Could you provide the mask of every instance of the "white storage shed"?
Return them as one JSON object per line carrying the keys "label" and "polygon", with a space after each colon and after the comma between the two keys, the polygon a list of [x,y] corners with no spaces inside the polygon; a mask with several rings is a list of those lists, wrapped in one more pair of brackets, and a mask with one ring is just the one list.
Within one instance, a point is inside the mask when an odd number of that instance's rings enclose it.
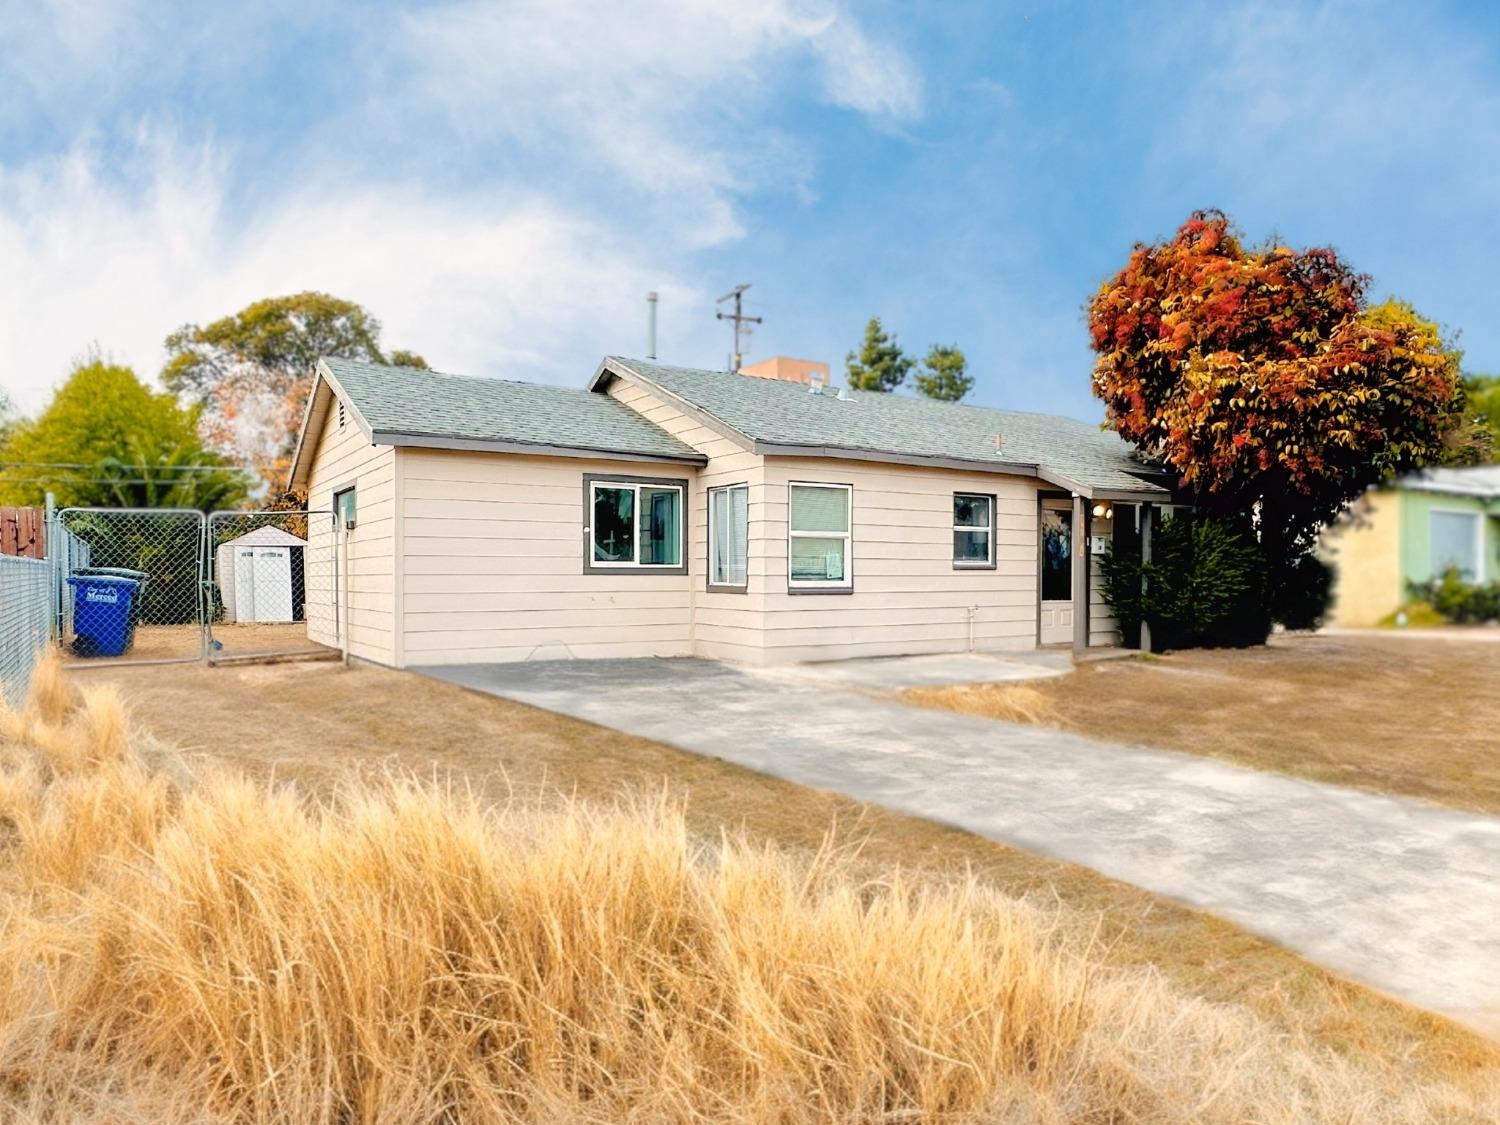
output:
{"label": "white storage shed", "polygon": [[265,526],[222,544],[215,551],[215,575],[223,607],[223,620],[232,623],[288,623],[303,619],[305,541],[279,528]]}

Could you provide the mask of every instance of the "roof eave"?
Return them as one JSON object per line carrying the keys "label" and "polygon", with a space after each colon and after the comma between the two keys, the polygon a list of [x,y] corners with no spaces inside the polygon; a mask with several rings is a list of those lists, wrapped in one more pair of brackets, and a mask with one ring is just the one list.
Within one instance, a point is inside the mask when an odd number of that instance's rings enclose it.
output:
{"label": "roof eave", "polygon": [[598,459],[680,464],[699,466],[706,464],[708,459],[704,454],[671,454],[614,448],[600,448],[492,439],[481,439],[444,435],[412,433],[385,430],[372,433],[372,443],[394,447],[519,454],[587,459]]}

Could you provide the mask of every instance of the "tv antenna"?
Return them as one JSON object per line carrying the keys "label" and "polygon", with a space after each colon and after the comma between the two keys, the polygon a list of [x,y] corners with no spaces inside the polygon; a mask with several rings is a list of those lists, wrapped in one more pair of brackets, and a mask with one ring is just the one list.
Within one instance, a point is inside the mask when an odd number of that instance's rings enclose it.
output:
{"label": "tv antenna", "polygon": [[749,282],[739,285],[716,301],[717,306],[733,300],[733,313],[728,313],[722,310],[716,311],[716,319],[733,321],[734,346],[731,371],[739,372],[742,362],[742,334],[747,340],[752,331],[745,325],[762,323],[764,318],[744,315],[742,309],[743,294],[751,287]]}

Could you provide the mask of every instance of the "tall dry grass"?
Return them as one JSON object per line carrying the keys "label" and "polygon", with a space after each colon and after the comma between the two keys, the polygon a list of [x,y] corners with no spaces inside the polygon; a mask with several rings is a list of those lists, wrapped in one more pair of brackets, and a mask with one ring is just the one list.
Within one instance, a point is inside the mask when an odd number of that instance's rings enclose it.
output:
{"label": "tall dry grass", "polygon": [[1447,1086],[1396,1089],[1374,1071],[1272,1034],[1245,1012],[1189,1001],[1148,973],[1106,973],[1034,910],[968,883],[860,879],[841,855],[796,859],[734,839],[693,841],[678,810],[662,801],[612,809],[487,808],[471,795],[395,778],[348,788],[324,805],[222,773],[188,779],[169,755],[134,735],[114,693],[72,690],[49,666],[24,712],[0,714],[0,1119],[44,1121],[447,1122],[492,1121],[1482,1121],[1500,1105]]}

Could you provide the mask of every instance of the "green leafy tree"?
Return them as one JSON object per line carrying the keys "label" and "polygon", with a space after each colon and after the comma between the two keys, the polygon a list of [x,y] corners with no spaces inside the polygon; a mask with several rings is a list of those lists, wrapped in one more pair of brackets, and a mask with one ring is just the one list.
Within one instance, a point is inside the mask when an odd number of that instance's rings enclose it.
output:
{"label": "green leafy tree", "polygon": [[1500,375],[1466,374],[1463,381],[1468,412],[1475,425],[1488,435],[1488,451],[1478,460],[1493,460],[1500,451]]}
{"label": "green leafy tree", "polygon": [[933,344],[915,378],[917,390],[926,397],[942,401],[959,402],[973,389],[974,377],[968,374],[966,357],[956,344],[947,346]]}
{"label": "green leafy tree", "polygon": [[0,447],[0,500],[8,504],[39,505],[50,490],[60,506],[181,507],[208,509],[234,506],[244,501],[253,480],[206,446],[199,432],[198,409],[181,407],[172,395],[149,390],[130,369],[93,356],[79,362],[44,411],[34,420],[17,422]]}
{"label": "green leafy tree", "polygon": [[901,386],[916,362],[902,352],[895,337],[886,334],[878,317],[872,317],[866,327],[864,339],[857,355],[851,351],[845,359],[850,389],[888,393]]}
{"label": "green leafy tree", "polygon": [[203,326],[188,323],[166,338],[168,358],[161,374],[163,385],[190,403],[201,404],[204,433],[210,444],[242,462],[251,464],[274,491],[283,487],[318,356],[426,368],[425,360],[414,352],[402,350],[385,355],[380,348],[381,323],[360,305],[319,292],[303,292],[295,295],[259,300],[237,313]]}

